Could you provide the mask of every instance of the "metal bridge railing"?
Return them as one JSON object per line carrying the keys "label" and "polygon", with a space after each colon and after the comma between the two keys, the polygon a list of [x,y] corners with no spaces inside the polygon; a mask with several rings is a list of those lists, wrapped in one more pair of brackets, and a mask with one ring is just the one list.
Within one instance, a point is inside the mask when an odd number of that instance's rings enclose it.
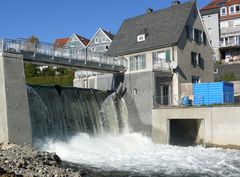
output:
{"label": "metal bridge railing", "polygon": [[86,49],[82,49],[71,47],[57,48],[54,44],[41,42],[34,43],[30,42],[26,39],[18,39],[14,40],[2,38],[2,40],[0,37],[0,52],[15,53],[19,53],[19,55],[23,51],[33,52],[34,55],[39,54],[50,56],[54,59],[54,57],[61,57],[73,60],[82,60],[86,62],[86,63],[89,61],[98,63],[100,67],[102,63],[103,64],[106,64],[116,66],[122,66],[126,68],[128,64],[126,59],[123,57],[109,57],[102,54],[103,53],[94,52],[90,50]]}

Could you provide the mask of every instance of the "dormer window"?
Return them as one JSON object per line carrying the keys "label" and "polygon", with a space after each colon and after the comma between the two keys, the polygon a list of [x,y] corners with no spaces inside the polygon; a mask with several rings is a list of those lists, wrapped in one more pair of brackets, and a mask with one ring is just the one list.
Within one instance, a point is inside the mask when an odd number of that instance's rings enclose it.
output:
{"label": "dormer window", "polygon": [[227,11],[226,7],[222,7],[221,10],[221,16],[226,16],[227,15]]}
{"label": "dormer window", "polygon": [[234,14],[235,10],[235,6],[230,6],[229,9],[229,13],[230,15]]}
{"label": "dormer window", "polygon": [[240,5],[236,5],[235,8],[236,13],[239,14],[240,12]]}
{"label": "dormer window", "polygon": [[145,41],[145,34],[140,34],[142,35],[138,35],[137,38],[137,42],[140,42]]}

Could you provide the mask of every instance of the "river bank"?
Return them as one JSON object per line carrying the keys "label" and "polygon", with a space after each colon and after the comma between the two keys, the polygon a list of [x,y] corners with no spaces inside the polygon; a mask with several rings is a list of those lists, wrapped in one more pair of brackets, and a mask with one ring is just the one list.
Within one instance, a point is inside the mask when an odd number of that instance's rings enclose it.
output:
{"label": "river bank", "polygon": [[6,145],[0,144],[0,177],[23,177],[44,176],[48,176],[61,177],[65,176],[74,177],[81,177],[81,172],[78,170],[70,168],[65,168],[61,160],[55,153],[43,152],[32,149],[29,145],[23,145],[19,146],[19,145],[10,144]]}

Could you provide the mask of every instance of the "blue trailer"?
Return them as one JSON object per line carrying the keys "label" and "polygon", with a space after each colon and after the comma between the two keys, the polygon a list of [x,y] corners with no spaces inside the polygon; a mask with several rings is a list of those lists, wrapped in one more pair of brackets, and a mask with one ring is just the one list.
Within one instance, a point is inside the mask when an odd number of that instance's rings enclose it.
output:
{"label": "blue trailer", "polygon": [[225,82],[213,82],[209,83],[199,83],[193,84],[194,103],[194,105],[202,105],[221,104],[233,104],[234,102],[234,87],[233,83]]}

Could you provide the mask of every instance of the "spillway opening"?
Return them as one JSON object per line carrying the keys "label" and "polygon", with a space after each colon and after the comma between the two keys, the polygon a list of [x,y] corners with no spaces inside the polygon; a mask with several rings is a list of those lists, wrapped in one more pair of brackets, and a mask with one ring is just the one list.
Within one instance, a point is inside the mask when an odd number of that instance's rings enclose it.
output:
{"label": "spillway opening", "polygon": [[170,119],[169,122],[169,144],[174,145],[182,146],[186,146],[203,145],[204,143],[204,135],[203,131],[204,121],[201,119]]}

